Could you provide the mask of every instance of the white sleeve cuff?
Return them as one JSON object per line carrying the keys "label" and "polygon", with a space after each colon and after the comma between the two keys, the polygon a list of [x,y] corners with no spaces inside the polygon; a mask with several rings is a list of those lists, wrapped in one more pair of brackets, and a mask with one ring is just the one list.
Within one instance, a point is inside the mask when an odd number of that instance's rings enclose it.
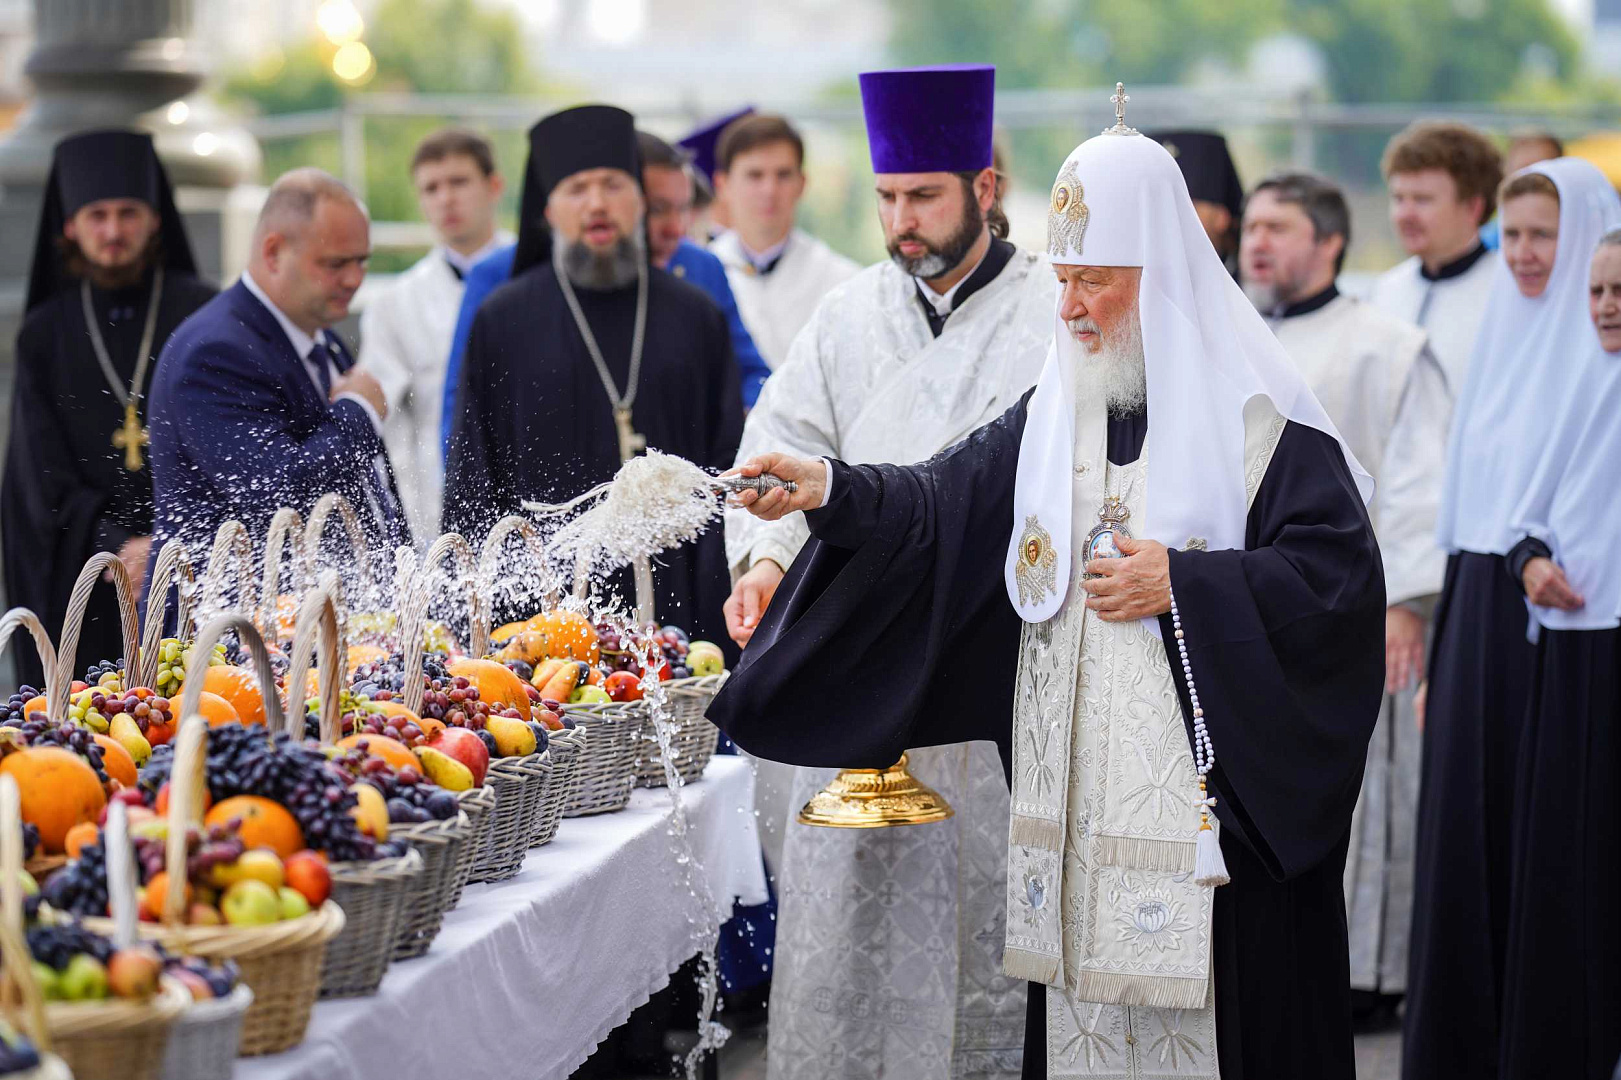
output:
{"label": "white sleeve cuff", "polygon": [[376,410],[370,402],[360,394],[353,392],[346,392],[339,395],[336,400],[347,400],[352,401],[360,405],[369,419],[375,431],[380,437],[382,433],[382,420]]}
{"label": "white sleeve cuff", "polygon": [[821,459],[824,469],[824,493],[822,501],[819,508],[826,507],[831,499],[832,493],[832,482],[833,476],[830,459],[824,457]]}

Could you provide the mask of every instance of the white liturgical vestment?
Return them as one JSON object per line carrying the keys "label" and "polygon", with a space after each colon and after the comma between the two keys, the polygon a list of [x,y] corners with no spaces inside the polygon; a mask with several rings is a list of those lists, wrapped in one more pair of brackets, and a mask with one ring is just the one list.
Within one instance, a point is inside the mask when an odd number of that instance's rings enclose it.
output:
{"label": "white liturgical vestment", "polygon": [[790,233],[778,258],[767,272],[759,272],[746,256],[736,233],[726,233],[716,239],[709,249],[722,261],[741,316],[761,355],[773,372],[784,365],[792,343],[830,289],[859,273],[859,265],[797,227]]}
{"label": "white liturgical vestment", "polygon": [[1475,342],[1488,301],[1493,269],[1500,255],[1480,248],[1479,252],[1440,269],[1436,277],[1425,276],[1419,257],[1410,258],[1376,278],[1368,297],[1370,304],[1404,321],[1415,324],[1427,333],[1431,350],[1445,374],[1450,395],[1455,400],[1461,394]]}

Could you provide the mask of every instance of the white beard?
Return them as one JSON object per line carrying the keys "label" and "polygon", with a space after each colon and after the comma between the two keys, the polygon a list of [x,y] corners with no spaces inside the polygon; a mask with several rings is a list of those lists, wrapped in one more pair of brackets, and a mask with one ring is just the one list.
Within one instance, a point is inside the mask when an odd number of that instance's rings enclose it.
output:
{"label": "white beard", "polygon": [[[1121,417],[1140,413],[1146,405],[1146,367],[1140,321],[1133,316],[1128,325],[1110,337],[1103,337],[1096,353],[1083,353],[1075,385],[1077,403],[1103,398],[1110,415]],[[1078,320],[1068,326],[1072,334],[1078,329],[1099,329],[1089,320]]]}

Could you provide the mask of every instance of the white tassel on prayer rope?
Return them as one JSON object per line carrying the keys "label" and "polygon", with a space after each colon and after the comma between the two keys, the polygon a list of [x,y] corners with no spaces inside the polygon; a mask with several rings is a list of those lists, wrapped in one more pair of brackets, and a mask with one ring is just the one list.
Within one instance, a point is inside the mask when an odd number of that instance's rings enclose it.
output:
{"label": "white tassel on prayer rope", "polygon": [[1194,873],[1194,882],[1200,886],[1215,887],[1229,883],[1230,879],[1216,832],[1210,821],[1210,811],[1216,801],[1207,790],[1207,777],[1216,761],[1194,680],[1184,632],[1173,592],[1170,599],[1170,609],[1179,656],[1193,714],[1193,747],[1200,795],[1195,803],[1200,815],[1200,826],[1197,834]]}

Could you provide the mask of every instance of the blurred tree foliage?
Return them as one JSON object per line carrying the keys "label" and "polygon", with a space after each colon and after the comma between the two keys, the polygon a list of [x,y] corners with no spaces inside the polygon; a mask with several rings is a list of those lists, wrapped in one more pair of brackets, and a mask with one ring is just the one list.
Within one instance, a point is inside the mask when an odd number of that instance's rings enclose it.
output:
{"label": "blurred tree foliage", "polygon": [[[508,95],[537,92],[542,84],[529,62],[521,24],[513,12],[468,0],[381,0],[368,21],[363,40],[373,54],[375,71],[361,88],[346,86],[332,71],[333,46],[315,34],[296,48],[268,53],[261,62],[227,80],[225,96],[265,115],[339,108],[347,95],[382,91]],[[455,117],[368,117],[365,122],[365,192],[374,220],[390,221],[421,220],[408,171],[411,154],[421,138]],[[264,147],[267,180],[294,166],[314,165],[342,175],[339,137],[334,132],[270,140]],[[491,132],[499,160],[508,176],[520,173],[526,149],[522,132]],[[386,271],[408,266],[420,252],[381,252],[373,267]],[[517,184],[512,184],[504,208],[508,216],[515,214]]]}

